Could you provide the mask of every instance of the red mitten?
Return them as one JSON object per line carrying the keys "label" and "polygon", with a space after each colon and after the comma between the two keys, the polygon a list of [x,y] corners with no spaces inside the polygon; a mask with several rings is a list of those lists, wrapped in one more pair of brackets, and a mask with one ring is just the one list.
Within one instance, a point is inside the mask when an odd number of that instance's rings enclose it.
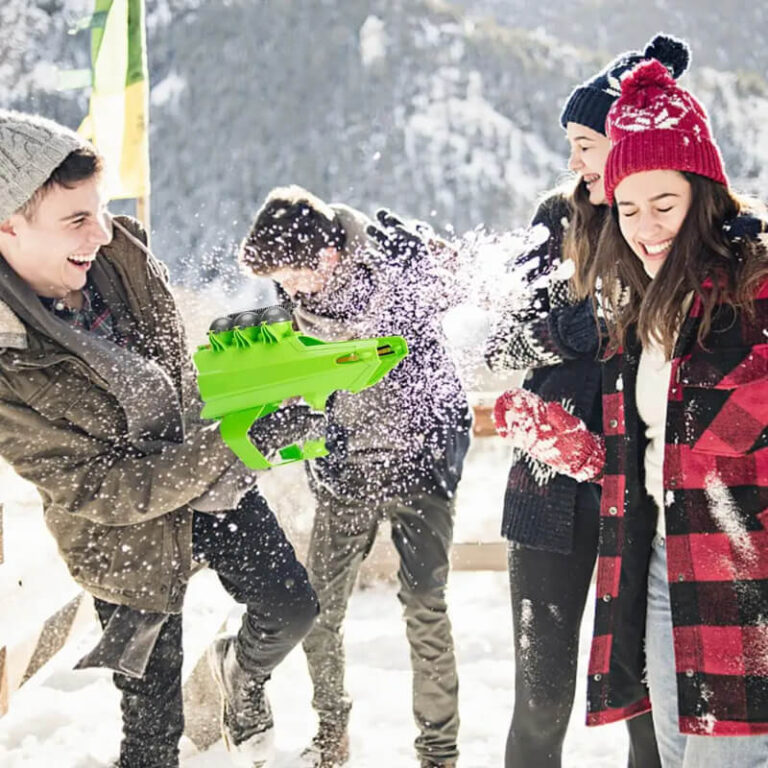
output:
{"label": "red mitten", "polygon": [[514,389],[506,392],[497,399],[494,410],[494,420],[498,434],[509,440],[512,444],[528,453],[534,458],[548,465],[558,472],[569,476],[581,482],[595,480],[602,472],[605,461],[605,448],[602,436],[591,433],[583,421],[569,412],[559,402],[547,402],[532,392],[522,389]]}

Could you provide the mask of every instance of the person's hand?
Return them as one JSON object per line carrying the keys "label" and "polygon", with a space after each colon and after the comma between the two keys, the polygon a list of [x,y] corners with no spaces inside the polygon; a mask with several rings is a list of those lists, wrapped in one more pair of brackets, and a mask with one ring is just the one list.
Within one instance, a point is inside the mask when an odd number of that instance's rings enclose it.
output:
{"label": "person's hand", "polygon": [[506,391],[497,399],[494,410],[494,421],[498,434],[539,461],[581,482],[595,480],[601,475],[605,461],[605,446],[601,436],[591,433],[583,421],[566,410],[560,403],[546,401],[530,391],[520,388]]}
{"label": "person's hand", "polygon": [[407,266],[424,258],[429,255],[431,242],[438,239],[431,227],[423,222],[419,222],[409,225],[386,209],[379,209],[376,214],[377,224],[372,224],[367,227],[367,233],[378,245],[390,264],[401,266]]}
{"label": "person's hand", "polygon": [[722,227],[722,231],[731,244],[757,239],[762,233],[766,232],[767,226],[767,222],[763,219],[748,213],[744,213],[733,217],[724,221]]}
{"label": "person's hand", "polygon": [[601,338],[607,334],[604,318],[596,319],[591,298],[586,298],[575,304],[554,309],[549,316],[550,331],[558,346],[563,352],[567,351],[569,357],[577,358],[586,357],[594,358],[597,354],[601,344]]}
{"label": "person's hand", "polygon": [[318,439],[324,436],[326,425],[326,415],[322,412],[314,411],[304,404],[291,404],[280,408],[276,411],[256,420],[249,430],[249,436],[260,452],[267,458],[277,453],[280,449],[296,443],[301,444],[310,439]]}

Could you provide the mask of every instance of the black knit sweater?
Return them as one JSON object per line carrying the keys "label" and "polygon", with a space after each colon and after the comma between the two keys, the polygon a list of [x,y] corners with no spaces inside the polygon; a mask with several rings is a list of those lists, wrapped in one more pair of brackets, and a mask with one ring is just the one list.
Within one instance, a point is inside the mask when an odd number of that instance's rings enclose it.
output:
{"label": "black knit sweater", "polygon": [[[591,430],[601,430],[601,381],[598,357],[599,339],[591,308],[587,301],[577,302],[572,298],[566,282],[560,281],[533,290],[527,309],[516,308],[498,313],[486,350],[486,359],[493,371],[528,369],[524,386],[548,401],[559,401],[587,423]],[[535,548],[566,553],[572,550],[575,509],[596,509],[599,505],[599,488],[590,482],[581,484],[518,451],[508,478],[501,534],[512,541]],[[509,267],[525,274],[525,280],[533,282],[560,262],[564,233],[571,215],[570,205],[562,195],[554,195],[541,204],[530,225],[545,225],[550,233],[546,242],[517,258]]]}

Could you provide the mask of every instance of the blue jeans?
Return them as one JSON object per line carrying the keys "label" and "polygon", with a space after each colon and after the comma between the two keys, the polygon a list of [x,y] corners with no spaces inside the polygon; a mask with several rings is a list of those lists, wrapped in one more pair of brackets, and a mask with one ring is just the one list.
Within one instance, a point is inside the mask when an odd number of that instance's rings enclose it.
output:
{"label": "blue jeans", "polygon": [[679,732],[676,676],[665,541],[661,536],[655,536],[649,569],[646,638],[646,650],[649,686],[653,717],[659,751],[664,768],[768,768],[768,736],[706,736],[683,734]]}

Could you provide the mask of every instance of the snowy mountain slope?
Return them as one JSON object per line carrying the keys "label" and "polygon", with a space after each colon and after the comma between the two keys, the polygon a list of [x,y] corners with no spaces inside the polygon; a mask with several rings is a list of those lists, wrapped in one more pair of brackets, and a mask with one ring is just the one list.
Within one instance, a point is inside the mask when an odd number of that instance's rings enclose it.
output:
{"label": "snowy mountain slope", "polygon": [[[382,204],[463,232],[482,223],[495,230],[524,223],[539,193],[552,185],[565,168],[565,144],[557,121],[560,105],[572,86],[629,43],[611,44],[614,26],[597,26],[593,35],[574,35],[584,25],[559,23],[602,3],[571,3],[567,14],[547,21],[547,28],[524,30],[549,11],[510,0],[496,2],[496,21],[471,18],[463,9],[435,0],[227,0],[147,0],[151,94],[154,247],[173,267],[175,277],[203,283],[220,274],[240,283],[232,254],[260,200],[273,185],[298,182],[323,196],[343,200],[368,210]],[[75,126],[88,106],[86,92],[55,93],[53,65],[72,68],[87,66],[87,34],[67,35],[67,30],[90,6],[89,0],[5,0],[0,6],[0,26],[5,30],[0,57],[0,105],[39,109]],[[760,193],[765,191],[766,143],[763,139],[768,100],[763,75],[696,69],[710,52],[712,2],[690,9],[678,34],[689,34],[708,50],[694,51],[692,84],[712,112],[714,127],[735,180]],[[737,20],[727,17],[719,27],[727,64],[742,62],[732,29]],[[752,4],[739,23],[752,18],[759,29],[760,4]],[[623,41],[633,17],[617,14],[623,25],[614,35]],[[673,22],[680,16],[656,10],[649,17]]]}
{"label": "snowy mountain slope", "polygon": [[580,47],[594,46],[608,54],[639,47],[656,32],[662,31],[686,38],[693,46],[696,66],[706,66],[733,71],[742,70],[765,74],[768,70],[768,49],[764,44],[768,7],[753,0],[730,0],[726,7],[721,0],[648,0],[643,3],[613,3],[606,0],[551,0],[546,3],[532,3],[527,0],[453,0],[454,4],[472,14],[496,19],[501,24],[514,24],[531,31],[542,29],[553,31],[564,41]]}

